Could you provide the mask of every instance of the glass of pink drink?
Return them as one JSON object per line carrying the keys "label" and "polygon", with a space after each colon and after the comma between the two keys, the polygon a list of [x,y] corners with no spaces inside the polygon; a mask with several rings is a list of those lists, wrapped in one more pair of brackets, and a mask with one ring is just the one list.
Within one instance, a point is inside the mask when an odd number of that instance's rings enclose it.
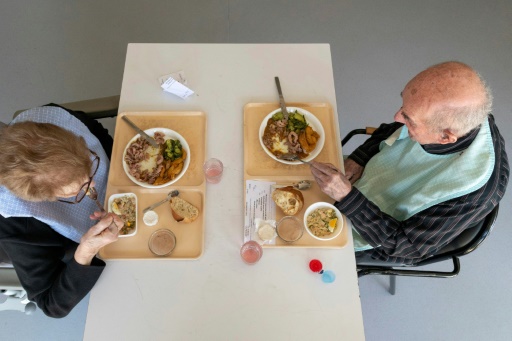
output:
{"label": "glass of pink drink", "polygon": [[203,168],[206,180],[211,183],[219,183],[222,177],[223,169],[223,165],[221,161],[217,159],[213,158],[211,158],[204,163]]}
{"label": "glass of pink drink", "polygon": [[255,241],[251,240],[242,245],[240,252],[243,261],[247,264],[251,265],[257,263],[261,257],[263,252],[263,250],[260,244]]}

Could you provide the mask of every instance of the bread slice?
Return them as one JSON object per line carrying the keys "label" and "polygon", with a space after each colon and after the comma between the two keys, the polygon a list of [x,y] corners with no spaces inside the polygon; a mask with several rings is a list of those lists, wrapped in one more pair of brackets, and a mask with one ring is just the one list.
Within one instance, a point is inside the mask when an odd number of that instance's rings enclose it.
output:
{"label": "bread slice", "polygon": [[198,208],[181,198],[177,196],[171,198],[170,203],[171,211],[174,218],[177,222],[181,222],[188,223],[193,222],[199,216],[199,212]]}
{"label": "bread slice", "polygon": [[281,208],[286,215],[294,215],[298,213],[302,208],[304,203],[304,199],[302,193],[296,189],[291,186],[275,189],[272,194],[272,198],[276,205]]}

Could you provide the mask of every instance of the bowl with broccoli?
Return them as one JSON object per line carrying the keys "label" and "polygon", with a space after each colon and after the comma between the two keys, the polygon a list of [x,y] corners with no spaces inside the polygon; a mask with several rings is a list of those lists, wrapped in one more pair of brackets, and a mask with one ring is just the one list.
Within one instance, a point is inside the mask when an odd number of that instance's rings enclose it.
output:
{"label": "bowl with broccoli", "polygon": [[325,140],[325,133],[322,125],[318,118],[310,112],[302,108],[296,107],[287,107],[288,114],[286,118],[280,108],[269,113],[263,120],[260,126],[259,133],[260,144],[267,155],[279,162],[292,165],[302,165],[303,162],[283,159],[281,156],[288,156],[292,155],[304,161],[310,161],[317,157],[322,150]]}
{"label": "bowl with broccoli", "polygon": [[176,182],[184,175],[188,168],[190,163],[190,149],[186,140],[176,131],[164,127],[160,128],[152,128],[144,130],[148,135],[154,138],[159,145],[158,148],[153,147],[138,134],[129,141],[125,149],[123,156],[123,167],[127,176],[135,183],[143,187],[150,188],[160,188],[168,186]]}

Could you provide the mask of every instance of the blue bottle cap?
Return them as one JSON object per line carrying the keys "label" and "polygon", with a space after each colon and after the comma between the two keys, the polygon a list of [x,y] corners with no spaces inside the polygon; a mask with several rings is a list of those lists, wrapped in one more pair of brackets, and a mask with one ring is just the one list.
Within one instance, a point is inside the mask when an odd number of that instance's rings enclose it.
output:
{"label": "blue bottle cap", "polygon": [[330,283],[334,282],[336,277],[334,273],[333,272],[329,270],[324,270],[322,274],[322,281],[325,283]]}

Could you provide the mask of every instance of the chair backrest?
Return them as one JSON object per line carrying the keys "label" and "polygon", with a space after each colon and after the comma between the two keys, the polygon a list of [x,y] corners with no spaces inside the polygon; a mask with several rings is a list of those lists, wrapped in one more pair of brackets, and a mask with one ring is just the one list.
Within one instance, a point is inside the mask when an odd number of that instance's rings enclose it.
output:
{"label": "chair backrest", "polygon": [[499,205],[497,205],[486,217],[474,226],[467,229],[447,245],[440,250],[433,256],[415,264],[415,266],[425,265],[445,260],[450,259],[454,256],[459,257],[468,254],[476,249],[488,236],[492,230],[495,224],[499,210]]}
{"label": "chair backrest", "polygon": [[[116,96],[112,96],[99,98],[88,100],[73,102],[64,103],[60,104],[61,106],[74,111],[81,111],[87,114],[89,118],[96,119],[106,118],[109,117],[113,117],[117,115],[120,98],[117,94]],[[22,109],[24,110],[19,110],[14,113],[13,119],[22,112],[28,109]]]}

